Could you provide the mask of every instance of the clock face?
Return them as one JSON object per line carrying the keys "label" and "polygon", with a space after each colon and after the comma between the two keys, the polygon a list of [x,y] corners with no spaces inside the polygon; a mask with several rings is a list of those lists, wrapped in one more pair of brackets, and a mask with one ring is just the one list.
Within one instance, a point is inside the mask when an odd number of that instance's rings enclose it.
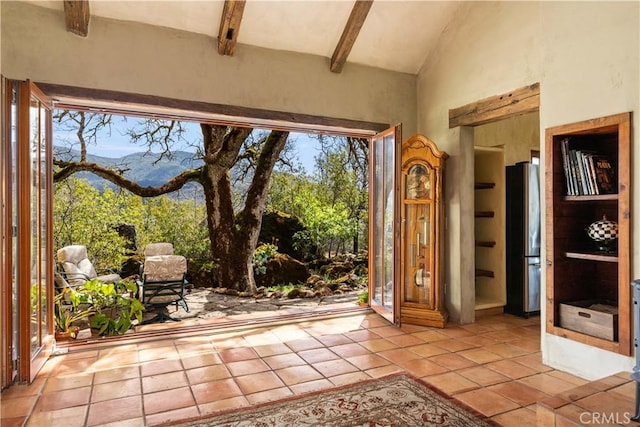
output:
{"label": "clock face", "polygon": [[422,199],[430,197],[431,183],[431,176],[429,170],[425,165],[419,164],[410,167],[407,173],[406,180],[406,199]]}

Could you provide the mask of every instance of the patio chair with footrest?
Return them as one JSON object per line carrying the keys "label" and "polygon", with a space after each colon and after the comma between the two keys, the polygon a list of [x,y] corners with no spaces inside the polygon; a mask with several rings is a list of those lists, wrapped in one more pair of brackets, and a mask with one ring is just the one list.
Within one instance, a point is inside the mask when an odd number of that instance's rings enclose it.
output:
{"label": "patio chair with footrest", "polygon": [[108,283],[114,283],[122,279],[119,275],[110,270],[101,270],[99,275],[88,257],[86,245],[70,245],[62,248],[57,251],[57,258],[62,268],[60,273],[69,285],[77,287],[82,285],[89,280],[96,279],[101,282]]}
{"label": "patio chair with footrest", "polygon": [[144,306],[157,312],[156,316],[150,320],[146,320],[142,323],[162,322],[166,320],[179,321],[180,319],[174,318],[165,313],[167,306],[174,303],[178,306],[181,306],[187,313],[189,310],[184,295],[186,283],[187,263],[185,257],[178,255],[157,255],[153,256],[147,256],[141,269],[140,278],[138,282],[139,294]]}

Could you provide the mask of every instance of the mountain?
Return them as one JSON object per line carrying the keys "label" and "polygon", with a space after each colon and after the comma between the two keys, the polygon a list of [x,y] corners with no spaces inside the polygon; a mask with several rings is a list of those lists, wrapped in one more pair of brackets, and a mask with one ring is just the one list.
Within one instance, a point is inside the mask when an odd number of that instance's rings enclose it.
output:
{"label": "mountain", "polygon": [[[92,154],[87,154],[87,161],[105,167],[124,171],[123,176],[143,186],[158,186],[164,184],[172,178],[187,170],[199,167],[204,163],[201,159],[194,158],[194,153],[180,151],[172,152],[172,157],[159,159],[159,154],[155,153],[140,152],[131,154],[118,158],[110,158]],[[89,172],[82,172],[75,175],[86,180],[95,188],[102,190],[106,187],[116,188],[115,185]],[[54,158],[66,161],[79,161],[80,153],[76,150],[72,150],[67,147],[54,146]],[[201,199],[201,187],[195,183],[188,183],[180,192],[179,198],[185,197],[194,198],[193,190],[200,192],[198,198]]]}

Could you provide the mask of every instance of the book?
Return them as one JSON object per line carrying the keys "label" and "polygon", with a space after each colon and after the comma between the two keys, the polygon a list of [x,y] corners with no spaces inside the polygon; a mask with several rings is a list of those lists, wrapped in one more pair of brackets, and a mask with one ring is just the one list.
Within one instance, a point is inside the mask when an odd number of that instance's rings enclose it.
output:
{"label": "book", "polygon": [[575,195],[573,187],[572,177],[571,177],[569,156],[568,152],[569,138],[564,138],[561,142],[561,151],[563,163],[563,169],[565,174],[566,190],[566,195]]}
{"label": "book", "polygon": [[613,194],[617,192],[616,174],[612,164],[606,156],[600,155],[595,155],[594,160],[595,178],[599,193],[600,194]]}

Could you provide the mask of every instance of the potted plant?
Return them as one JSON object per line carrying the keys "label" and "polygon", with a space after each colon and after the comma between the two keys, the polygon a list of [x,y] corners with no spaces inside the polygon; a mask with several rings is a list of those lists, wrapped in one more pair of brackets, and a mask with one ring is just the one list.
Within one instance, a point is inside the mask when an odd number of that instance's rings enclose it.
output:
{"label": "potted plant", "polygon": [[[93,307],[90,306],[82,308],[82,298],[79,297],[79,291],[72,290],[66,287],[63,291],[55,295],[54,300],[54,304],[55,334],[56,340],[61,340],[76,339],[79,327],[74,325],[74,322],[87,318],[94,313]],[[67,302],[67,296],[70,296]]]}
{"label": "potted plant", "polygon": [[369,304],[369,296],[368,291],[364,291],[358,295],[358,298],[356,304],[360,306],[368,306]]}
{"label": "potted plant", "polygon": [[124,334],[133,324],[133,320],[137,319],[139,325],[142,321],[142,313],[144,306],[138,299],[133,297],[137,288],[135,282],[125,281],[120,281],[113,283],[103,283],[94,279],[86,282],[84,288],[91,293],[91,301],[96,313],[90,320],[90,326],[98,331],[98,335],[108,336]]}

